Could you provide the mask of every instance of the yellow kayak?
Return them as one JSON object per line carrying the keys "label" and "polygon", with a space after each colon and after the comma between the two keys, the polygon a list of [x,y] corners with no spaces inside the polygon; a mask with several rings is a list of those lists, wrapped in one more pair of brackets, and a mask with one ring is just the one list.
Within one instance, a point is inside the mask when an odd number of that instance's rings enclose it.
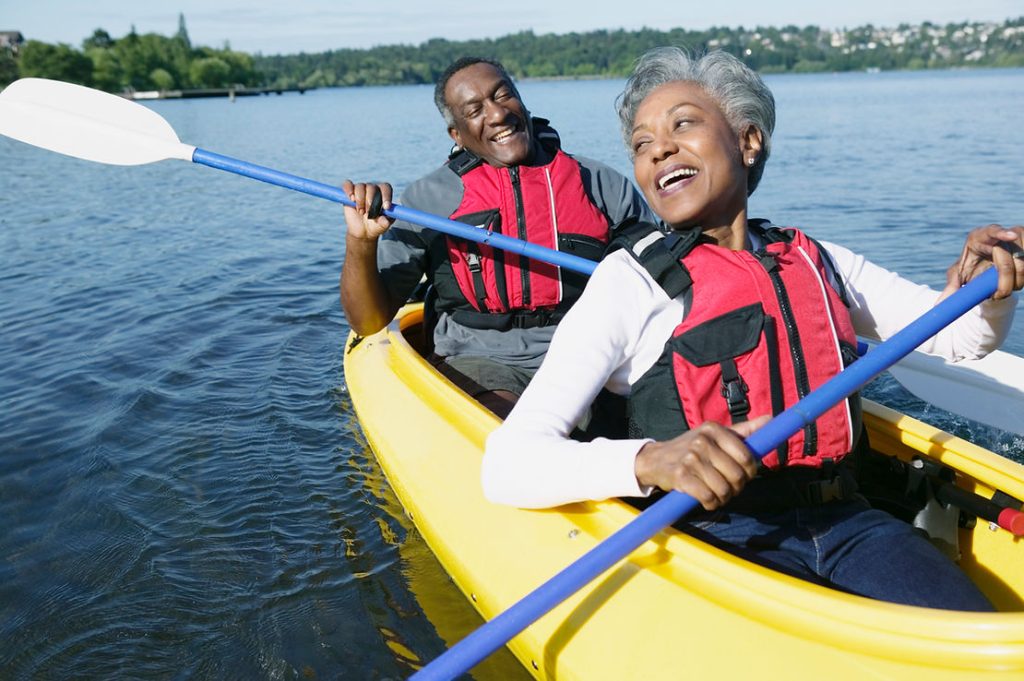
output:
{"label": "yellow kayak", "polygon": [[[1024,540],[980,517],[959,530],[959,564],[1001,611],[996,613],[951,612],[884,603],[825,588],[752,564],[668,528],[516,637],[507,645],[531,674],[540,679],[624,679],[733,678],[914,679],[1024,679]],[[639,511],[618,500],[573,504],[545,511],[520,510],[487,502],[480,487],[480,464],[485,439],[499,421],[439,374],[415,349],[422,334],[422,307],[406,306],[388,328],[368,338],[349,337],[345,355],[345,376],[361,427],[402,506],[448,574],[485,619],[493,618],[634,518]],[[956,471],[955,490],[1003,500],[1024,499],[1024,466],[882,406],[866,401],[865,416],[873,449],[908,462],[916,456]]]}

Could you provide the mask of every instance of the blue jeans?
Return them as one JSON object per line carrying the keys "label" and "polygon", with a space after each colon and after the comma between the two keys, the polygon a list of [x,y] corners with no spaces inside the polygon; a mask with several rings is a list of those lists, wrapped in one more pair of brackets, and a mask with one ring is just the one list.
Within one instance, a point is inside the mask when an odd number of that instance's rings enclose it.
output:
{"label": "blue jeans", "polygon": [[866,597],[903,604],[962,611],[994,611],[993,606],[960,569],[910,525],[883,511],[872,509],[862,497],[855,495],[850,499],[802,507],[781,507],[775,503],[759,503],[758,490],[753,485],[719,511],[695,513],[677,524],[679,529],[733,554],[801,578]]}

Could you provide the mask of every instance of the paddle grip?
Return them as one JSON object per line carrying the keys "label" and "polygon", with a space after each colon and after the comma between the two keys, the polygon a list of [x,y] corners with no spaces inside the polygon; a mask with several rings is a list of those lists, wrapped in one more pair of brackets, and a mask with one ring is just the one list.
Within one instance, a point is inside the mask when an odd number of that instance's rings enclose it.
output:
{"label": "paddle grip", "polygon": [[367,217],[372,220],[374,220],[382,214],[383,200],[381,192],[378,191],[373,193],[373,198],[371,199],[371,203],[367,211]]}

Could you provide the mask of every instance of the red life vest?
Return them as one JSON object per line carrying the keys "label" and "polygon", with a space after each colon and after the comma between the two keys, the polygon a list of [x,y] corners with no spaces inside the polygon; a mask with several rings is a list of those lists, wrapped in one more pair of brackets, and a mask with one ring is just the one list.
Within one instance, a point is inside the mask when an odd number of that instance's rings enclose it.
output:
{"label": "red life vest", "polygon": [[[585,191],[578,163],[555,147],[553,159],[543,166],[519,166],[496,168],[478,161],[466,163],[455,157],[449,165],[461,177],[464,188],[462,200],[450,218],[543,246],[598,261],[610,239],[610,221],[592,202]],[[453,311],[453,318],[461,324],[478,328],[501,328],[504,323],[522,328],[556,322],[579,296],[586,282],[581,275],[562,271],[559,267],[498,250],[486,245],[447,238],[448,258],[461,296],[452,295],[453,287],[439,286],[438,310]]]}
{"label": "red life vest", "polygon": [[[705,420],[731,425],[763,414],[778,414],[834,376],[856,357],[857,341],[845,300],[845,291],[828,257],[814,241],[798,230],[770,228],[755,222],[750,229],[758,231],[767,244],[758,252],[734,251],[707,242],[696,232],[661,239],[653,228],[627,231],[624,244],[641,261],[672,297],[687,291],[687,315],[675,329],[660,360],[635,384],[630,397],[632,433],[666,440]],[[821,467],[827,460],[838,461],[851,451],[860,435],[860,402],[856,394],[834,406],[761,461],[770,468],[786,465]],[[676,397],[665,400],[665,390]]]}

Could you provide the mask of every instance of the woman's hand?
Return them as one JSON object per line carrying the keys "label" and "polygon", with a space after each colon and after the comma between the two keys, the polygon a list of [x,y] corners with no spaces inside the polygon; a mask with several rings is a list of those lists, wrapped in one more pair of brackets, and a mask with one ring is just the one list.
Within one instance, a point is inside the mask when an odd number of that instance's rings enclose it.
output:
{"label": "woman's hand", "polygon": [[989,225],[972,230],[968,235],[961,256],[947,271],[947,284],[939,300],[945,298],[992,266],[996,266],[998,273],[998,284],[993,299],[1007,298],[1014,290],[1024,289],[1024,227],[1020,226],[1005,228],[999,225]]}
{"label": "woman's hand", "polygon": [[734,497],[757,472],[757,463],[742,440],[769,421],[768,415],[744,422],[730,428],[709,421],[671,440],[646,444],[637,455],[634,466],[636,477],[641,486],[655,486],[667,491],[674,490],[690,495],[709,511],[717,509]]}
{"label": "woman's hand", "polygon": [[355,204],[354,208],[345,206],[344,211],[348,237],[360,240],[374,241],[381,235],[388,230],[394,221],[380,213],[371,214],[374,200],[379,195],[382,210],[391,209],[392,187],[389,183],[355,183],[346,179],[342,185],[342,189]]}

